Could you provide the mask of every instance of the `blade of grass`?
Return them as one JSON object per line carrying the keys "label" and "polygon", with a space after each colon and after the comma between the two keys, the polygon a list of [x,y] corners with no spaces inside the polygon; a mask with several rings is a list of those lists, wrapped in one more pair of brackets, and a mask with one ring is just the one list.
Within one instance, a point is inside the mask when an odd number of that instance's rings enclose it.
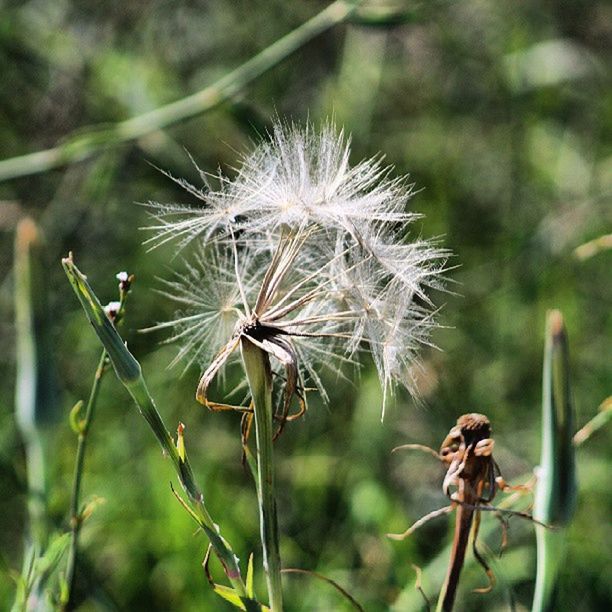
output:
{"label": "blade of grass", "polygon": [[198,487],[187,455],[179,452],[156,407],[143,377],[140,365],[126,347],[111,321],[106,315],[97,297],[89,285],[86,278],[75,265],[72,256],[62,259],[64,270],[90,322],[108,354],[109,358],[118,377],[132,397],[162,448],[163,453],[170,458],[181,483],[188,497],[195,515],[202,529],[209,539],[215,553],[222,564],[229,580],[240,598],[252,605],[239,569],[238,560],[230,546],[220,535],[218,526],[213,521],[206,507],[203,494]]}
{"label": "blade of grass", "polygon": [[26,466],[28,489],[29,537],[40,553],[45,547],[48,535],[48,528],[46,512],[45,436],[44,427],[54,416],[56,397],[51,358],[53,354],[50,345],[46,286],[44,282],[44,266],[40,231],[32,219],[25,218],[18,224],[15,240],[15,261],[14,266],[15,282],[16,350],[16,386],[15,403],[16,421],[25,446]]}
{"label": "blade of grass", "polygon": [[33,583],[30,578],[34,565],[46,548],[49,535],[49,527],[47,513],[47,490],[45,456],[45,433],[42,425],[48,417],[45,406],[52,407],[54,398],[49,385],[45,384],[51,372],[50,355],[45,346],[45,336],[48,331],[46,321],[46,287],[43,281],[42,246],[39,229],[32,219],[26,218],[20,221],[16,230],[14,249],[16,361],[15,417],[17,426],[24,444],[26,467],[28,524],[24,541],[24,555],[20,587],[17,591],[13,609],[18,610],[24,608],[31,591],[37,598],[43,594],[39,592],[44,586],[39,579]]}
{"label": "blade of grass", "polygon": [[[544,524],[564,527],[569,524],[575,508],[576,486],[574,446],[574,418],[570,387],[568,340],[562,315],[558,310],[548,312],[544,357],[542,413],[542,446],[533,517]],[[536,526],[537,558],[536,584],[532,608],[532,612],[541,612],[554,609],[554,594],[557,583],[558,570],[563,557],[565,545],[565,529],[560,528],[553,530]]]}
{"label": "blade of grass", "polygon": [[[74,407],[70,415],[71,426],[78,436],[70,509],[70,544],[66,568],[65,585],[60,600],[63,608],[70,608],[70,599],[73,589],[79,535],[82,523],[86,517],[84,512],[80,510],[80,493],[88,434],[92,424],[102,379],[108,368],[108,360],[107,351],[103,349],[99,359],[84,415],[81,420],[80,415],[81,401]],[[120,323],[124,316],[126,302],[133,279],[125,273],[124,279],[117,275],[120,280],[119,287],[119,305],[113,317],[115,324]]]}

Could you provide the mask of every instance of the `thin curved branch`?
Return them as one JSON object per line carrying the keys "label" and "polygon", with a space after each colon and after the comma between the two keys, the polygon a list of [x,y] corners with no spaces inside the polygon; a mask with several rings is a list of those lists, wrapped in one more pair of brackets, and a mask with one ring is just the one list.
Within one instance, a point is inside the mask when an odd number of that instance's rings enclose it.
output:
{"label": "thin curved branch", "polygon": [[258,77],[275,66],[313,38],[347,19],[360,3],[346,0],[336,0],[325,9],[211,85],[193,94],[174,102],[137,116],[111,125],[95,126],[85,132],[80,129],[70,135],[64,143],[50,149],[15,157],[0,161],[0,181],[44,172],[68,164],[84,160],[100,150],[120,143],[139,138],[212,109],[233,96]]}

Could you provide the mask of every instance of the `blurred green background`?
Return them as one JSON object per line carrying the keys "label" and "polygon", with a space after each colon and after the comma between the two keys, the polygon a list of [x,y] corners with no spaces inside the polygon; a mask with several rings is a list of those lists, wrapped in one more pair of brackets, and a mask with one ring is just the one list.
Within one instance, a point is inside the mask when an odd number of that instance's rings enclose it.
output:
{"label": "blurred green background", "polygon": [[[137,330],[170,317],[173,306],[155,294],[156,278],[177,263],[172,245],[149,252],[142,244],[146,212],[136,201],[193,202],[154,165],[198,184],[187,150],[204,170],[230,169],[276,116],[301,121],[332,117],[353,136],[353,162],[382,151],[399,174],[409,173],[419,190],[410,207],[425,216],[413,229],[415,236],[436,237],[453,252],[450,292],[434,295],[444,327],[434,334],[438,350],[424,350],[420,406],[401,392],[381,425],[381,391],[369,362],[354,385],[329,379],[329,408],[312,398],[307,418],[289,425],[277,445],[283,566],[316,570],[343,584],[369,610],[387,610],[404,590],[403,609],[422,609],[410,563],[424,567],[423,589],[435,599],[427,569],[452,536],[452,519],[439,519],[402,543],[388,541],[385,532],[402,530],[425,513],[444,504],[441,467],[429,456],[389,454],[395,445],[412,442],[437,447],[460,413],[486,412],[493,422],[497,459],[507,479],[529,474],[538,460],[544,313],[553,306],[562,310],[568,326],[578,426],[591,418],[610,391],[611,251],[578,257],[577,246],[611,232],[612,102],[608,68],[612,10],[604,1],[416,1],[365,3],[367,9],[322,33],[215,108],[161,131],[99,150],[84,161],[0,183],[0,608],[8,608],[15,594],[9,569],[20,570],[26,515],[25,449],[14,418],[15,358],[13,239],[17,220],[30,214],[46,236],[44,284],[48,293],[53,348],[44,355],[45,370],[55,376],[57,393],[49,393],[38,416],[46,431],[50,521],[66,526],[76,440],[68,424],[69,409],[88,394],[100,348],[58,263],[70,249],[102,300],[116,299],[116,272],[127,269],[137,277],[122,332],[138,359],[169,428],[185,422],[188,448],[212,514],[243,561],[255,551],[258,595],[264,596],[255,492],[240,462],[239,417],[207,412],[193,400],[199,370],[167,369],[176,349],[160,345],[164,335],[139,334]],[[204,88],[329,5],[323,1],[101,1],[0,1],[0,160],[52,147],[74,132],[139,115]],[[82,529],[76,598],[81,610],[231,610],[211,592],[200,565],[207,544],[169,491],[173,473],[126,393],[112,373],[105,377],[86,459],[83,496],[105,499]],[[609,610],[612,606],[610,431],[601,431],[578,450],[579,499],[559,588],[564,610]],[[480,567],[467,567],[459,593],[458,610],[529,609],[535,566],[533,526],[512,519],[507,553],[494,563],[499,585],[487,596],[470,593],[486,581]],[[302,575],[285,576],[287,610],[343,610],[349,607],[330,587]],[[487,541],[493,560],[499,550],[500,530],[496,527]]]}

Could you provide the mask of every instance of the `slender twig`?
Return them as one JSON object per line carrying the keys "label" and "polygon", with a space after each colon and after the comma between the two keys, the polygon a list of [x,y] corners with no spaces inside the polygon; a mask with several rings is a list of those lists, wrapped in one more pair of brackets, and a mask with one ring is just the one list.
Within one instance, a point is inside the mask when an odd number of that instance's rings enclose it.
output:
{"label": "slender twig", "polygon": [[273,434],[272,381],[268,354],[245,338],[241,343],[242,357],[253,400],[257,450],[257,489],[260,517],[260,525],[264,564],[271,610],[275,612],[282,612],[283,608],[278,526],[275,495],[275,482],[273,452]]}
{"label": "slender twig", "polygon": [[83,419],[79,424],[78,442],[71,495],[70,512],[70,524],[71,536],[66,569],[66,582],[67,588],[66,605],[69,603],[73,588],[78,544],[78,538],[82,522],[80,510],[80,494],[88,432],[92,422],[103,375],[106,370],[107,353],[103,349],[98,363]]}
{"label": "slender twig", "polygon": [[598,414],[586,423],[579,431],[574,434],[573,440],[574,446],[579,446],[587,440],[597,431],[606,425],[612,418],[612,397],[608,397],[600,406]]}
{"label": "slender twig", "polygon": [[238,93],[248,84],[280,62],[313,38],[345,20],[356,8],[359,1],[337,0],[315,16],[256,55],[211,85],[187,97],[132,118],[107,126],[97,126],[84,133],[80,130],[67,138],[64,143],[53,148],[0,161],[0,181],[47,171],[60,166],[86,159],[96,152],[106,147],[139,138],[210,110]]}

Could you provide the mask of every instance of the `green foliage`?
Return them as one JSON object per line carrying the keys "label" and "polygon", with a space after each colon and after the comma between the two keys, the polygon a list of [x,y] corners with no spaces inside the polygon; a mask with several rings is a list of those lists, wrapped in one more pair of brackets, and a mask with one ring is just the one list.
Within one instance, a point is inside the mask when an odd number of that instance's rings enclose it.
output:
{"label": "green foliage", "polygon": [[60,600],[59,596],[65,591],[66,585],[64,578],[59,570],[60,564],[70,543],[70,533],[52,534],[45,550],[40,553],[35,547],[31,547],[25,556],[24,569],[21,575],[15,577],[17,587],[12,609],[13,612],[20,612],[32,609],[41,610],[48,610],[57,609]]}
{"label": "green foliage", "polygon": [[[106,314],[97,297],[89,285],[85,276],[78,270],[71,256],[62,260],[62,265],[73,288],[118,377],[134,400],[137,406],[162,448],[163,453],[171,459],[181,483],[189,499],[189,504],[181,502],[209,539],[211,545],[223,566],[227,577],[233,585],[232,589],[215,584],[215,591],[226,599],[240,602],[247,599],[245,586],[241,576],[237,558],[228,543],[221,536],[218,525],[213,522],[204,502],[204,496],[196,484],[194,475],[186,454],[183,434],[184,426],[179,424],[176,445],[167,430],[146,385],[140,365],[122,341],[114,325]],[[257,604],[253,609],[260,609]]]}

